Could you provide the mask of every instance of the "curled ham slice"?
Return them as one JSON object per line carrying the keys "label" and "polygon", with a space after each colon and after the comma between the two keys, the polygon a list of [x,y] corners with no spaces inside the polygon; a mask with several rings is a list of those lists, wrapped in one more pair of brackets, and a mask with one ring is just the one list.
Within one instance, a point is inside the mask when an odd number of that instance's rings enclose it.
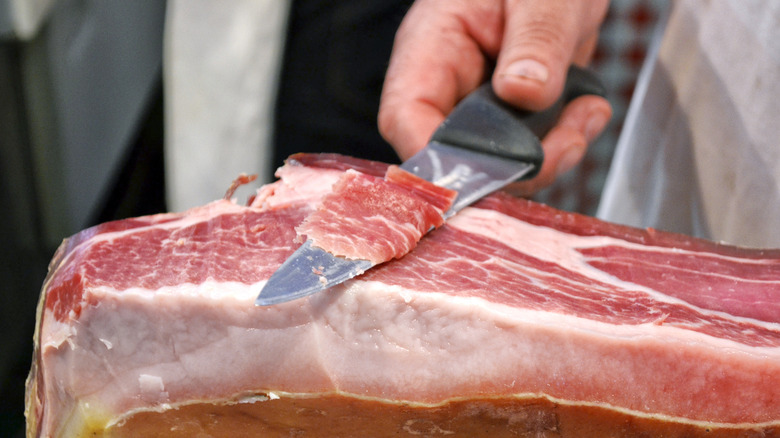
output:
{"label": "curled ham slice", "polygon": [[457,195],[455,191],[437,186],[395,166],[389,166],[384,178],[382,178],[352,170],[346,171],[336,183],[331,193],[324,197],[321,204],[297,229],[299,237],[305,236],[312,240],[312,244],[335,255],[351,259],[369,260],[375,264],[402,257],[414,248],[422,236],[431,229],[441,226],[444,222],[442,214],[448,210]]}

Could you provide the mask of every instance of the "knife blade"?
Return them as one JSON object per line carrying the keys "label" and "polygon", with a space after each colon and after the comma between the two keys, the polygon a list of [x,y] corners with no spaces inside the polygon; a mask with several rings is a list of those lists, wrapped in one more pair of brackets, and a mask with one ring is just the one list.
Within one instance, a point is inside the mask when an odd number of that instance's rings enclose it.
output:
{"label": "knife blade", "polygon": [[[461,101],[434,133],[428,145],[399,167],[437,185],[458,191],[458,195],[449,210],[444,213],[445,220],[477,200],[515,181],[530,178],[538,173],[544,158],[540,140],[556,122],[565,104],[577,97],[588,94],[605,96],[606,92],[596,76],[587,70],[572,65],[568,72],[565,88],[559,100],[546,110],[539,112],[530,112],[511,107],[496,96],[489,83],[484,84]],[[307,241],[273,273],[258,295],[255,305],[268,306],[304,297],[336,285],[361,274],[375,265],[371,261],[346,259],[311,245],[311,241]]]}

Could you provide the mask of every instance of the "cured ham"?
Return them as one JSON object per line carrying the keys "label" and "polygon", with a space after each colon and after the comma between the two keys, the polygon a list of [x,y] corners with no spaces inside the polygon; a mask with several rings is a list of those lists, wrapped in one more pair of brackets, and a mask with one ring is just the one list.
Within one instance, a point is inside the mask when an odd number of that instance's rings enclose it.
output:
{"label": "cured ham", "polygon": [[413,249],[422,236],[432,228],[438,227],[444,223],[443,213],[448,211],[458,192],[437,186],[395,166],[390,166],[383,178],[351,170],[346,171],[333,186],[333,191],[324,197],[321,205],[298,228],[298,233],[312,240],[313,245],[336,255],[350,259],[365,259],[377,264],[403,256]]}
{"label": "cured ham", "polygon": [[385,263],[348,282],[303,299],[269,307],[254,307],[254,299],[270,275],[299,245],[296,228],[313,213],[347,171],[378,177],[387,173],[386,165],[331,155],[299,155],[279,171],[279,181],[261,188],[247,207],[225,199],[189,211],[107,223],[81,232],[63,243],[52,260],[39,307],[35,355],[27,388],[28,436],[247,436],[560,436],[569,437],[648,436],[688,437],[777,436],[780,431],[780,251],[738,248],[657,231],[622,227],[498,193],[464,209],[426,237],[405,257]]}

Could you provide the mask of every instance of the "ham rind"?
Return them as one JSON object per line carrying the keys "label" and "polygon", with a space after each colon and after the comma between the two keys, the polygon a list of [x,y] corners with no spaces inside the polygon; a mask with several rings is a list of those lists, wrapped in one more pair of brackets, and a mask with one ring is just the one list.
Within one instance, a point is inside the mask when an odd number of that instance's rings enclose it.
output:
{"label": "ham rind", "polygon": [[[337,156],[302,155],[279,170],[280,181],[262,188],[249,207],[223,200],[190,211],[109,223],[82,232],[64,242],[52,261],[39,308],[35,355],[27,389],[28,436],[149,436],[245,436],[248,430],[260,436],[560,436],[569,437],[636,436],[696,437],[778,436],[780,423],[780,251],[738,248],[663,232],[622,227],[497,193],[462,211],[425,237],[406,257],[383,264],[350,281],[310,297],[270,307],[254,307],[254,299],[273,271],[298,247],[295,228],[315,210],[332,185],[346,172]],[[388,167],[376,164],[373,176],[384,175]]]}
{"label": "ham rind", "polygon": [[368,260],[375,264],[402,257],[414,248],[422,236],[431,229],[441,226],[444,222],[443,215],[450,207],[456,196],[457,192],[433,184],[395,166],[389,166],[384,179],[350,169],[345,172],[333,187],[333,191],[325,196],[316,211],[304,220],[297,230],[299,235],[311,240],[312,245],[339,257]]}

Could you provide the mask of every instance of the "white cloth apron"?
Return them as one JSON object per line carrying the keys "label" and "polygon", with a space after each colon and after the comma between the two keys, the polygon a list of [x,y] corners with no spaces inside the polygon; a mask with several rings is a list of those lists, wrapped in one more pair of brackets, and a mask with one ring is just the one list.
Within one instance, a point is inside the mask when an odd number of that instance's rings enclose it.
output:
{"label": "white cloth apron", "polygon": [[780,2],[773,0],[678,0],[673,3],[665,30],[641,74],[607,180],[598,213],[601,218],[619,223],[674,231],[745,246],[762,247],[780,247]]}
{"label": "white cloth apron", "polygon": [[[166,126],[165,155],[167,200],[170,211],[180,211],[221,198],[233,179],[241,173],[256,174],[266,169],[272,125],[273,107],[281,62],[290,0],[170,0],[168,4],[164,54],[165,110]],[[258,174],[259,181],[269,181],[272,175]]]}

